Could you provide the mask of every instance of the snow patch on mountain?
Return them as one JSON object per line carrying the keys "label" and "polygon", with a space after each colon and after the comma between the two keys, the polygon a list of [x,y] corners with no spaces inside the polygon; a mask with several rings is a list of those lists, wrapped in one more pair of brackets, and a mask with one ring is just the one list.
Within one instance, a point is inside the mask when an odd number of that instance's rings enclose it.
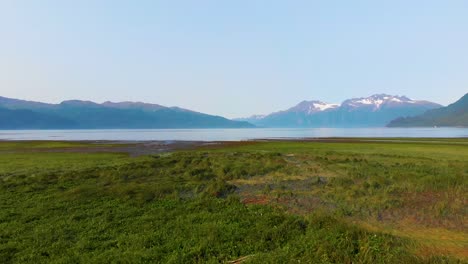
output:
{"label": "snow patch on mountain", "polygon": [[[365,124],[382,125],[390,120],[384,119],[389,116],[396,115],[406,116],[418,114],[427,110],[440,107],[440,105],[431,102],[411,99],[405,96],[396,96],[384,94],[375,94],[368,97],[355,98],[346,100],[340,104],[328,103],[316,100],[312,101],[303,101],[296,105],[288,109],[272,113],[268,115],[255,115],[248,118],[240,118],[234,120],[251,122],[254,124],[259,124],[263,126],[303,126],[305,122],[309,122],[308,125],[323,125],[350,124],[352,125],[368,123]],[[373,115],[382,115],[374,120],[368,118]],[[361,120],[356,119],[358,115],[363,115]],[[382,121],[379,123],[376,121],[379,117]],[[307,119],[312,116],[317,116],[313,119]]]}
{"label": "snow patch on mountain", "polygon": [[325,103],[319,102],[321,103],[313,103],[312,105],[314,109],[317,109],[321,111],[325,111],[325,110],[339,107],[339,104],[333,104]]}
{"label": "snow patch on mountain", "polygon": [[285,111],[286,112],[299,112],[304,113],[311,114],[323,111],[330,109],[338,108],[340,104],[323,103],[325,102],[317,101],[302,101],[297,105]]}
{"label": "snow patch on mountain", "polygon": [[368,107],[369,106],[373,106],[373,109],[376,110],[380,109],[383,105],[388,104],[411,104],[422,103],[425,101],[416,101],[409,98],[405,96],[394,96],[383,94],[377,94],[369,97],[363,98],[358,98],[346,100],[342,105],[351,107],[352,108],[356,108],[364,106]]}

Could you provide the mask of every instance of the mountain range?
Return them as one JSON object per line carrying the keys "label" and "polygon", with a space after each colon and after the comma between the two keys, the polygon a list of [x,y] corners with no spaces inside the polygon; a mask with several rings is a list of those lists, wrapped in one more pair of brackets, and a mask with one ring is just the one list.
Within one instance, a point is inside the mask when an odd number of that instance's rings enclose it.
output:
{"label": "mountain range", "polygon": [[296,105],[286,110],[276,112],[263,116],[258,115],[247,118],[240,118],[235,120],[242,121],[246,121],[260,127],[383,127],[393,120],[400,117],[416,116],[429,110],[443,107],[440,105],[432,102],[419,100],[413,100],[404,96],[395,96],[384,94],[377,94],[367,97],[350,99],[345,101],[340,104],[326,103],[319,101],[303,101]]}
{"label": "mountain range", "polygon": [[0,129],[95,129],[130,128],[134,129],[165,128],[243,128],[254,127],[250,123],[241,121],[230,120],[223,117],[205,114],[177,107],[167,107],[155,104],[150,104],[138,102],[107,102],[100,104],[89,101],[83,101],[75,100],[65,101],[59,104],[52,104],[36,102],[0,97]]}
{"label": "mountain range", "polygon": [[422,127],[445,126],[455,126],[468,127],[468,93],[456,102],[446,107],[444,107],[427,111],[423,114],[412,117],[403,117],[396,119],[392,121],[387,125],[390,127]]}
{"label": "mountain range", "polygon": [[168,107],[156,104],[137,102],[111,102],[97,103],[89,101],[71,100],[53,104],[0,97],[0,129],[113,129],[188,128],[235,128],[268,127],[390,127],[445,126],[468,126],[468,93],[456,102],[446,107],[432,102],[420,100],[414,100],[404,96],[395,96],[384,94],[377,94],[368,97],[356,98],[346,100],[340,104],[317,101],[303,101],[291,108],[266,115],[255,115],[248,118],[242,118],[230,120],[223,117],[205,114],[177,107]]}

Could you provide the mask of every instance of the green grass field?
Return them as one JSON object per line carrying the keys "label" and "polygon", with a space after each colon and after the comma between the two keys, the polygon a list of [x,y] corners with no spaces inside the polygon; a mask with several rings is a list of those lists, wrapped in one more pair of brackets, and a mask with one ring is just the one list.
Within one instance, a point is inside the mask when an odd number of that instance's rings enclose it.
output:
{"label": "green grass field", "polygon": [[0,142],[0,263],[295,263],[468,263],[468,139],[343,139],[326,141],[293,141],[253,142],[212,146],[149,156],[131,157],[125,153],[94,153],[65,151],[72,148],[95,148],[96,144],[65,142]]}

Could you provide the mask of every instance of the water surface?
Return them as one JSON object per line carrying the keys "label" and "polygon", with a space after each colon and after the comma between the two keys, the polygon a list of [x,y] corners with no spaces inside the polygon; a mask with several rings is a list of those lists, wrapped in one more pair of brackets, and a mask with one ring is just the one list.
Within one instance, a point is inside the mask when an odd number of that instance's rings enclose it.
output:
{"label": "water surface", "polygon": [[256,139],[287,138],[305,138],[348,137],[412,137],[441,138],[468,137],[468,128],[252,128],[248,129],[120,129],[98,130],[0,130],[0,140],[108,140],[131,141],[168,140],[211,141],[235,141]]}

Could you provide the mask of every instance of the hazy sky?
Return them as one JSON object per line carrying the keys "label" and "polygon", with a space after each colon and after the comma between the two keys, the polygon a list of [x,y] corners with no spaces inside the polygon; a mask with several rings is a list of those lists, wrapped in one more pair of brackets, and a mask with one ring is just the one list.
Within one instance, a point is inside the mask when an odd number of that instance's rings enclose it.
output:
{"label": "hazy sky", "polygon": [[266,113],[290,107],[300,101],[316,99],[339,103],[345,99],[380,93],[396,94],[448,104],[468,92],[468,1],[436,0],[341,1],[329,0],[318,1],[192,0],[143,1],[97,0],[0,0],[0,95],[10,97],[49,102],[58,102],[68,99],[85,99],[99,102],[132,100],[179,106],[207,113],[235,117]]}

